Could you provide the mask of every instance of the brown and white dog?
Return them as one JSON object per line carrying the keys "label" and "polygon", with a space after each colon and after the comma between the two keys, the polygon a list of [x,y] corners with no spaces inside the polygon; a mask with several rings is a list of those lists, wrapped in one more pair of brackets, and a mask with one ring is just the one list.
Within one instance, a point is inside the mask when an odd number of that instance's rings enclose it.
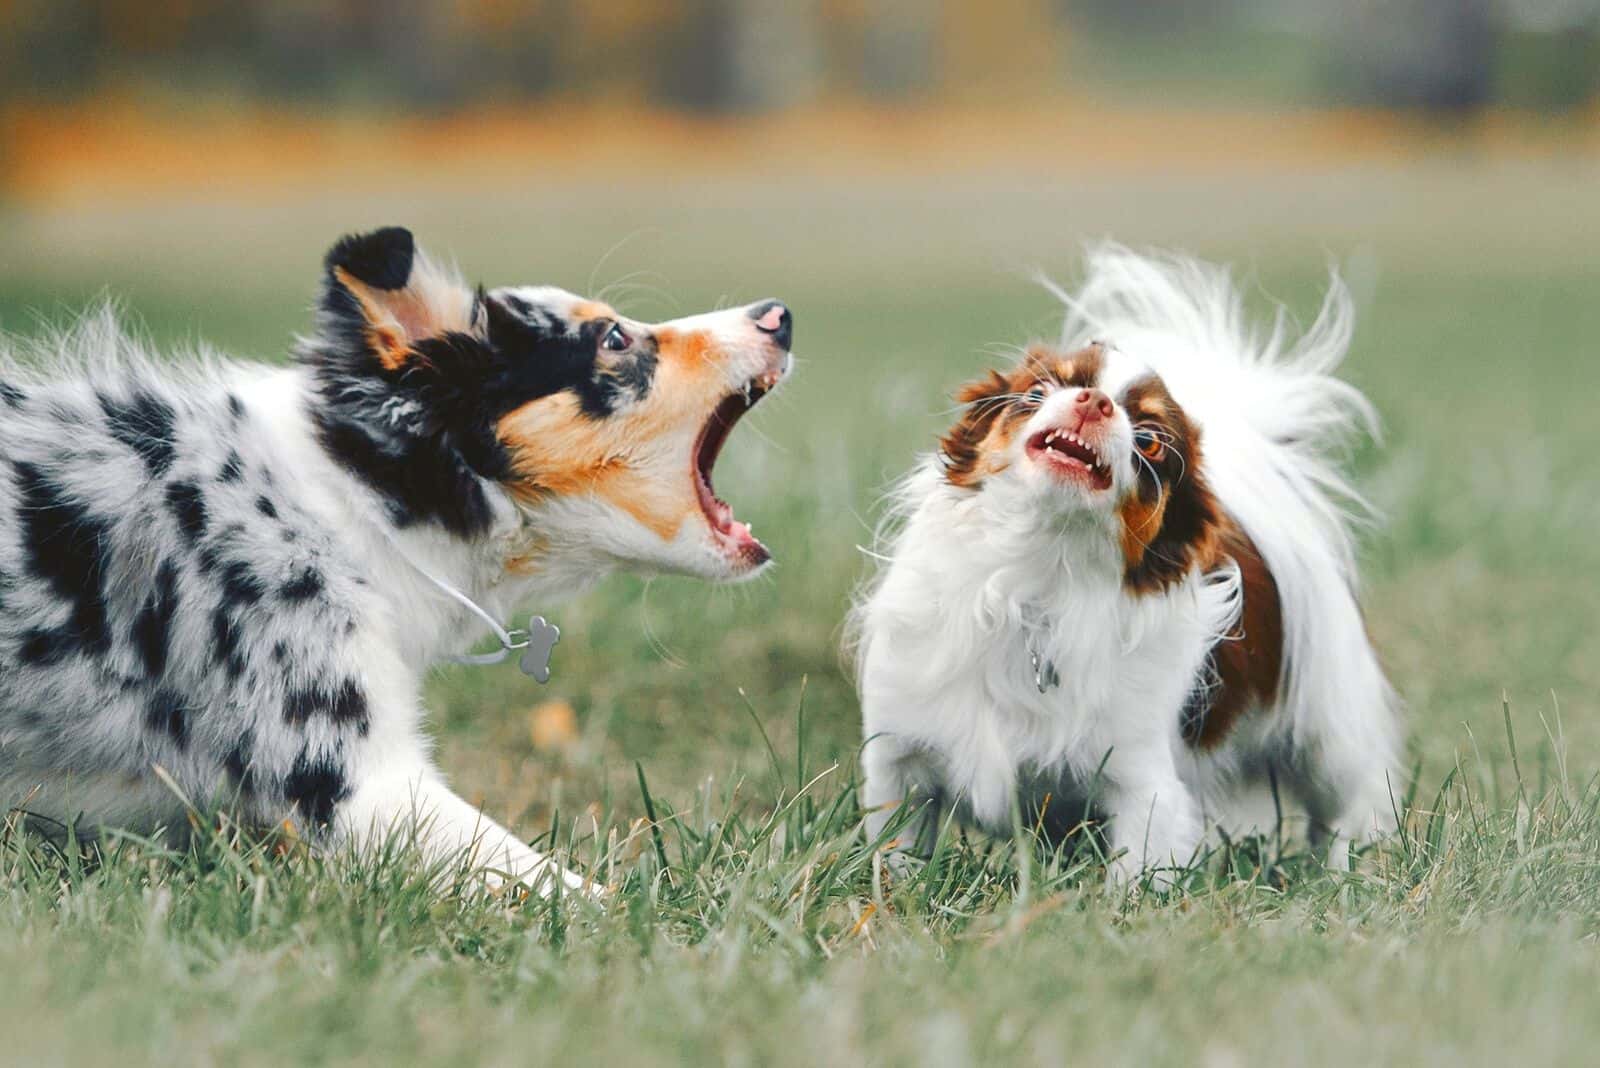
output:
{"label": "brown and white dog", "polygon": [[558,873],[570,888],[584,885],[448,789],[432,762],[422,721],[421,680],[430,663],[465,649],[518,605],[546,606],[624,568],[738,581],[760,571],[770,554],[712,491],[711,469],[734,421],[789,372],[792,317],[777,300],[655,325],[634,321],[601,304],[549,287],[470,288],[419,254],[408,231],[392,228],[340,240],[326,256],[317,326],[291,367],[154,359],[105,312],[20,354],[0,349],[0,806],[24,808],[46,826],[184,828],[180,798],[233,805],[246,821],[271,827],[289,818],[316,839],[366,848],[407,827],[433,858],[475,847],[477,864],[541,888]]}
{"label": "brown and white dog", "polygon": [[1399,788],[1397,703],[1369,643],[1357,600],[1350,518],[1365,507],[1333,459],[1373,414],[1363,396],[1329,375],[1348,347],[1351,306],[1336,281],[1317,323],[1296,345],[1251,331],[1226,271],[1107,247],[1093,254],[1082,290],[1060,295],[1069,310],[1061,347],[1034,346],[1017,366],[963,387],[961,419],[900,487],[882,552],[889,562],[856,608],[868,827],[875,841],[907,798],[923,810],[894,846],[928,845],[942,808],[988,829],[1009,829],[1014,810],[1061,832],[1092,816],[1106,820],[1113,884],[1152,872],[1159,883],[1194,858],[1209,825],[1236,833],[1257,829],[1245,813],[1248,795],[1274,778],[1302,802],[1332,866],[1347,866],[1349,844],[1393,829]]}

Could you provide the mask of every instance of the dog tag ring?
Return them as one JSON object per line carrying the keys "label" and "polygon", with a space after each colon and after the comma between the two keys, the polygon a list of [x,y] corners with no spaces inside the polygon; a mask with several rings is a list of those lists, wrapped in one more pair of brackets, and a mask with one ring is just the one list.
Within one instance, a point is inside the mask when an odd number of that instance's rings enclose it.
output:
{"label": "dog tag ring", "polygon": [[532,616],[529,622],[526,643],[519,661],[520,670],[541,684],[548,683],[551,674],[549,662],[554,646],[560,641],[560,628],[540,616]]}

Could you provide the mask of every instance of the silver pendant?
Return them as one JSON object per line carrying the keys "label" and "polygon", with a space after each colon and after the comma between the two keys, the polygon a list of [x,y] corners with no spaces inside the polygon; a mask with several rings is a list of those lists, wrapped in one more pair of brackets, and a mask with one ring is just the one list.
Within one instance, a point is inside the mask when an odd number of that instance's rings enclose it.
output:
{"label": "silver pendant", "polygon": [[525,635],[525,644],[519,662],[520,671],[542,684],[547,683],[551,675],[549,662],[554,646],[560,641],[560,628],[540,616],[532,616]]}
{"label": "silver pendant", "polygon": [[1052,662],[1042,658],[1030,648],[1029,652],[1034,674],[1035,683],[1039,693],[1044,694],[1050,689],[1059,685],[1060,679]]}

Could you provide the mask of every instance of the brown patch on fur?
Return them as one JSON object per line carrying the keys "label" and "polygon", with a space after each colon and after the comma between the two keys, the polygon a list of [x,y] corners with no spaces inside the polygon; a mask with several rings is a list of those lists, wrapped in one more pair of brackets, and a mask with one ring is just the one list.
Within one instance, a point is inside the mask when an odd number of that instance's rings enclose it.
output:
{"label": "brown patch on fur", "polygon": [[1018,411],[1011,397],[1015,390],[1016,380],[1025,378],[1020,372],[1008,377],[997,372],[990,372],[989,378],[965,384],[955,394],[956,401],[965,407],[962,416],[941,439],[940,445],[945,461],[945,476],[952,484],[966,488],[976,488],[982,481],[986,444],[1000,418],[1008,414],[1012,420],[1026,418],[1026,413]]}
{"label": "brown patch on fur", "polygon": [[654,334],[660,358],[696,364],[703,363],[716,359],[721,355],[710,332],[701,330],[682,332],[674,330],[658,330]]}
{"label": "brown patch on fur", "polygon": [[1247,712],[1271,703],[1278,693],[1283,673],[1284,635],[1282,608],[1276,581],[1251,538],[1225,513],[1220,522],[1212,558],[1202,565],[1207,572],[1215,569],[1231,558],[1240,568],[1242,611],[1237,633],[1215,645],[1208,656],[1209,677],[1203,676],[1184,709],[1180,728],[1187,743],[1205,751],[1220,745]]}
{"label": "brown patch on fur", "polygon": [[631,516],[664,541],[672,541],[695,505],[687,474],[678,486],[642,475],[628,458],[640,431],[639,420],[594,420],[583,415],[578,399],[565,393],[533,401],[504,417],[497,428],[500,439],[512,453],[516,478],[508,485],[512,493],[533,504],[548,496],[596,496]]}
{"label": "brown patch on fur", "polygon": [[533,400],[501,418],[496,435],[512,455],[514,475],[507,489],[531,505],[551,496],[595,496],[632,517],[666,543],[675,539],[685,523],[700,515],[691,466],[693,442],[727,391],[711,340],[696,332],[684,336],[700,347],[686,357],[681,340],[669,350],[663,343],[658,371],[647,399],[626,413],[599,420],[585,415],[576,397],[564,392]]}
{"label": "brown patch on fur", "polygon": [[1072,354],[1063,354],[1051,347],[1037,343],[1029,346],[1023,367],[1032,371],[1036,380],[1050,381],[1062,386],[1085,387],[1097,385],[1104,366],[1104,346],[1096,341]]}
{"label": "brown patch on fur", "polygon": [[1137,414],[1156,421],[1166,421],[1170,415],[1168,407],[1159,396],[1150,396],[1140,401]]}
{"label": "brown patch on fur", "polygon": [[1117,511],[1122,525],[1121,546],[1126,566],[1124,586],[1137,593],[1158,592],[1183,578],[1198,563],[1214,557],[1220,522],[1219,507],[1203,477],[1200,433],[1156,376],[1133,382],[1120,401],[1125,411],[1135,413],[1134,426],[1154,424],[1169,442],[1158,459],[1135,462],[1139,473],[1135,489],[1118,504]]}
{"label": "brown patch on fur", "polygon": [[1001,457],[1016,430],[1032,416],[1035,406],[1022,400],[1027,391],[1041,382],[1057,386],[1088,386],[1097,382],[1103,366],[1103,349],[1096,343],[1067,356],[1048,346],[1036,343],[1028,348],[1020,365],[1008,372],[990,371],[987,377],[967,383],[958,389],[953,398],[964,408],[962,416],[939,441],[945,461],[945,477],[951,484],[966,488],[977,488],[985,477],[1003,471],[1007,465]]}
{"label": "brown patch on fur", "polygon": [[1131,494],[1118,504],[1117,512],[1121,527],[1120,546],[1126,567],[1131,571],[1141,563],[1148,547],[1160,530],[1167,500],[1166,487],[1158,487],[1152,499],[1147,499],[1137,493]]}

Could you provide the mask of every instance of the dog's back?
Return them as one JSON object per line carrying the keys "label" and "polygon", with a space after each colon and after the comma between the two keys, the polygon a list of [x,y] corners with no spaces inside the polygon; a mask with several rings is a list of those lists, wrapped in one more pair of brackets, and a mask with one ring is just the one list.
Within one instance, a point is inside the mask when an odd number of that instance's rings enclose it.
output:
{"label": "dog's back", "polygon": [[304,473],[285,470],[271,424],[290,408],[268,402],[298,374],[201,360],[176,365],[155,363],[104,309],[3,364],[0,410],[0,658],[0,773],[26,795],[7,799],[53,818],[152,824],[174,811],[176,798],[147,774],[154,764],[180,782],[242,785],[263,810],[286,803],[297,779],[316,779],[315,758],[255,743],[275,732],[256,730],[259,709],[333,711],[331,730],[361,730],[359,697],[336,686],[339,637],[352,622],[347,605],[355,577],[338,544],[303,511]]}

